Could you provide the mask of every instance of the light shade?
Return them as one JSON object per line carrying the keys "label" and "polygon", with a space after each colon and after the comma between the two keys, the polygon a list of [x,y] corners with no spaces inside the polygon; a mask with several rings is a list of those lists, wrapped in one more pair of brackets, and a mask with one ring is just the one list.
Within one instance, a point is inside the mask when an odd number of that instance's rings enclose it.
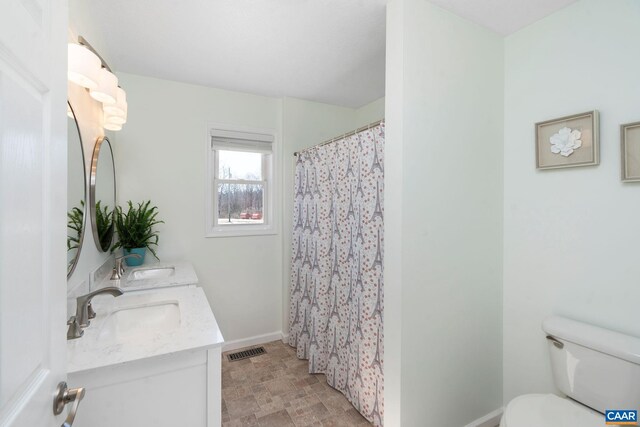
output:
{"label": "light shade", "polygon": [[84,46],[73,43],[68,43],[68,80],[83,87],[91,89],[98,87],[99,73],[101,69],[101,61],[99,57]]}
{"label": "light shade", "polygon": [[98,84],[96,88],[90,90],[90,95],[96,100],[105,104],[115,104],[116,100],[118,84],[118,80],[116,76],[105,68],[102,68],[99,73]]}
{"label": "light shade", "polygon": [[103,111],[104,109],[105,114],[112,116],[126,116],[127,106],[126,93],[121,87],[117,87],[117,93],[116,100],[115,104],[108,104],[103,106]]}
{"label": "light shade", "polygon": [[113,131],[118,131],[122,129],[122,125],[120,124],[118,124],[106,122],[104,125],[104,129],[110,130]]}
{"label": "light shade", "polygon": [[127,105],[125,103],[123,112],[119,111],[115,112],[115,114],[111,114],[106,112],[106,109],[104,115],[104,119],[105,123],[113,123],[122,125],[122,124],[126,123],[127,119],[127,115],[128,109]]}

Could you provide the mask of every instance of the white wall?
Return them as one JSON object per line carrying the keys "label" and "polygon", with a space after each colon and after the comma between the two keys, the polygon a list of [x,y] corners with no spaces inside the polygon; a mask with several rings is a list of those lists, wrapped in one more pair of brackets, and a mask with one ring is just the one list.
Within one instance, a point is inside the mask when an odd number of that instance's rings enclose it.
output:
{"label": "white wall", "polygon": [[[113,61],[113,57],[107,47],[110,34],[101,32],[99,25],[96,25],[96,21],[102,18],[91,12],[91,3],[84,0],[69,0],[69,24],[72,31],[74,41],[77,41],[78,36],[83,36],[109,65],[113,69],[117,69],[118,64]],[[113,28],[112,31],[117,31],[117,28]]]}
{"label": "white wall", "polygon": [[[540,328],[543,318],[554,313],[640,336],[640,312],[636,306],[640,298],[638,250],[640,196],[638,184],[623,184],[620,180],[620,124],[640,120],[640,57],[636,54],[640,43],[640,3],[636,0],[583,0],[506,38],[505,72],[504,227],[504,402],[521,393],[553,391],[544,335]],[[535,171],[534,122],[593,109],[601,111],[601,162],[600,166],[550,171]]]}
{"label": "white wall", "polygon": [[403,351],[402,340],[403,241],[403,216],[400,210],[403,205],[403,154],[405,121],[404,116],[404,81],[405,57],[404,50],[405,28],[405,1],[395,0],[387,3],[386,38],[385,109],[386,123],[385,131],[384,178],[385,189],[384,196],[385,221],[384,258],[384,350],[385,387],[384,398],[385,409],[383,422],[388,426],[402,426],[402,355]]}
{"label": "white wall", "polygon": [[424,0],[394,0],[388,5],[387,130],[385,191],[385,360],[395,359],[385,370],[385,404],[389,412],[385,418],[387,425],[419,426],[429,419],[429,425],[464,425],[500,407],[502,402],[501,325],[502,171],[503,109],[503,42],[501,37],[439,8]]}
{"label": "white wall", "polygon": [[355,110],[355,118],[354,125],[357,127],[361,127],[378,120],[384,118],[385,114],[385,98],[383,97],[378,99]]}
{"label": "white wall", "polygon": [[[118,178],[119,201],[122,205],[128,200],[135,202],[150,199],[159,209],[159,218],[166,222],[158,227],[160,236],[158,256],[164,261],[185,259],[192,262],[227,341],[282,331],[282,246],[281,235],[223,238],[205,238],[205,155],[208,145],[208,123],[216,123],[274,129],[278,134],[276,143],[280,145],[281,123],[281,101],[277,99],[221,90],[122,73],[118,73],[121,85],[127,90],[128,108],[128,121],[118,135],[118,150],[116,156],[116,165]],[[155,260],[150,254],[149,262]]]}

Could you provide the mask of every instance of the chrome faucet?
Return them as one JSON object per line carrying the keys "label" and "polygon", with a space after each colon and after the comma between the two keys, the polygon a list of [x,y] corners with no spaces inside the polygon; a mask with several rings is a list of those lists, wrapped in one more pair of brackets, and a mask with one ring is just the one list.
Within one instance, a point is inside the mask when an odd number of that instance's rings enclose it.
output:
{"label": "chrome faucet", "polygon": [[115,265],[111,275],[110,280],[120,280],[125,273],[124,260],[131,257],[136,258],[140,258],[140,254],[130,254],[122,256],[115,258]]}
{"label": "chrome faucet", "polygon": [[69,327],[67,334],[67,339],[73,339],[80,338],[84,333],[83,329],[90,325],[90,319],[95,318],[96,314],[91,305],[91,301],[96,295],[107,294],[117,297],[123,294],[123,292],[120,288],[114,287],[105,287],[76,298],[76,315],[71,317],[67,323]]}

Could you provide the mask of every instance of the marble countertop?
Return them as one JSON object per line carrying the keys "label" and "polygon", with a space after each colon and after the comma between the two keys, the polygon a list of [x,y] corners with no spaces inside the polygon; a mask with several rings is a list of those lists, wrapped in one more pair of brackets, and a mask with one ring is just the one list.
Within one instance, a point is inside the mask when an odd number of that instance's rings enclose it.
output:
{"label": "marble countertop", "polygon": [[[84,329],[84,335],[80,338],[67,341],[68,359],[68,372],[73,373],[115,365],[143,359],[186,351],[218,347],[224,345],[224,339],[203,290],[198,287],[179,287],[127,293],[119,297],[101,295],[94,297],[92,305],[97,314],[88,327]],[[163,309],[169,309],[172,323],[165,327],[167,316]],[[145,307],[161,307],[153,314],[144,311]],[[127,327],[137,328],[138,332],[128,333]],[[116,329],[112,327],[116,319],[119,323]]]}
{"label": "marble countertop", "polygon": [[[127,267],[122,280],[110,280],[110,274],[96,283],[92,290],[98,289],[111,286],[115,286],[125,290],[141,290],[162,288],[176,286],[189,285],[198,283],[198,279],[193,266],[190,262],[182,261],[175,262],[161,262],[146,264],[135,267]],[[174,274],[168,277],[133,280],[133,273],[142,270],[158,268],[167,268],[170,267],[175,267]]]}

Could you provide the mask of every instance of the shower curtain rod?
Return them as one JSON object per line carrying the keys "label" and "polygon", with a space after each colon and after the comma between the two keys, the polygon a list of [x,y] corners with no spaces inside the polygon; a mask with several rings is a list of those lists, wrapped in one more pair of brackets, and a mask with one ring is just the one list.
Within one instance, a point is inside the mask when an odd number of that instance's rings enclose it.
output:
{"label": "shower curtain rod", "polygon": [[356,134],[363,131],[370,129],[383,123],[385,119],[383,118],[373,122],[367,125],[350,132],[343,134],[333,138],[312,146],[293,153],[294,156],[297,156],[307,151],[329,144],[333,142]]}

